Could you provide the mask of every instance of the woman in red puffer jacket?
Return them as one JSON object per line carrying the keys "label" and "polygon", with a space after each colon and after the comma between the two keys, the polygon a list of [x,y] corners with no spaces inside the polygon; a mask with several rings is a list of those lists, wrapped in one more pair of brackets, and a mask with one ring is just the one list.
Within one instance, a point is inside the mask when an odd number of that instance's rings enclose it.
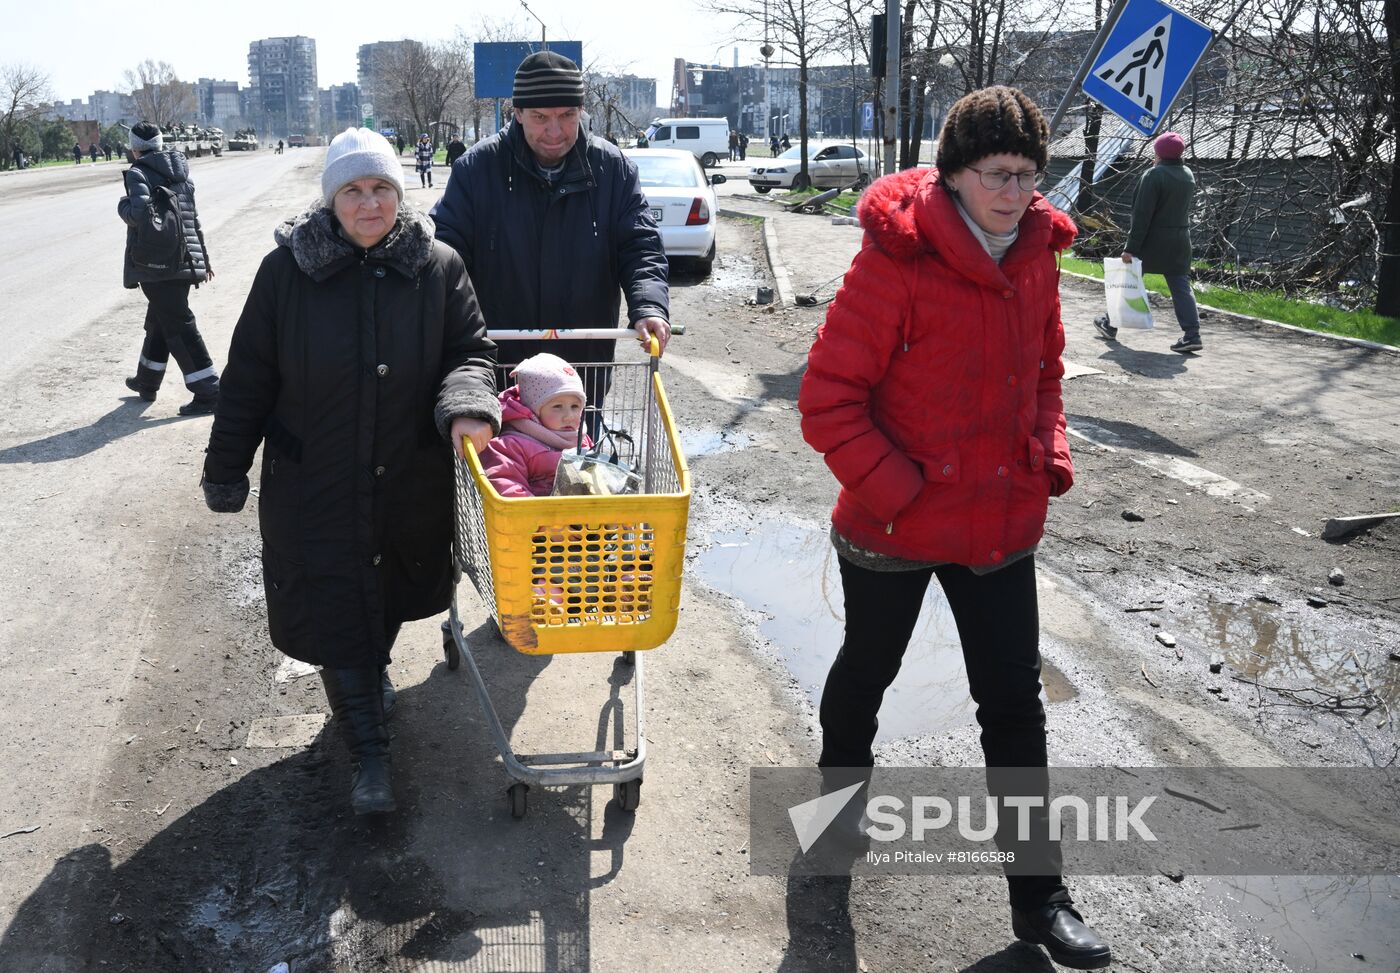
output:
{"label": "woman in red puffer jacket", "polygon": [[[897,673],[931,578],[936,575],[956,619],[988,768],[1045,768],[1045,715],[1042,707],[1034,553],[1043,532],[1049,498],[1068,491],[1073,479],[1061,394],[1063,335],[1056,254],[1072,243],[1074,223],[1035,192],[1048,160],[1048,129],[1036,105],[1018,90],[996,86],[971,93],[952,106],[940,136],[936,170],[912,169],[878,180],[864,195],[858,212],[866,237],[817,334],[799,396],[804,439],[823,456],[842,487],[832,517],[846,609],[845,640],[828,677],[821,702],[823,786],[868,780],[880,701]],[[1060,874],[1058,846],[1040,842],[1041,875],[1008,874],[1014,933],[1044,945],[1059,964],[1088,970],[1110,964],[1110,949],[1074,910]],[[1024,778],[1014,784],[988,772],[993,793],[1026,793]],[[1034,850],[999,832],[996,843],[1025,861]],[[850,821],[848,844],[861,842],[862,832]],[[1033,786],[1048,787],[1043,770]]]}

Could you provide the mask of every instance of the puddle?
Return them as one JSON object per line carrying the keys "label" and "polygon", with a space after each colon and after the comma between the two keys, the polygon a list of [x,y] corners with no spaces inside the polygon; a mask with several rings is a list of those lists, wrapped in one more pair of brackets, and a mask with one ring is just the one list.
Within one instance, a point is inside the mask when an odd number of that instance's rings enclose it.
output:
{"label": "puddle", "polygon": [[688,459],[741,450],[752,444],[752,436],[732,430],[721,430],[702,428],[688,428],[681,431],[677,434],[685,456]]}
{"label": "puddle", "polygon": [[1295,973],[1330,973],[1345,969],[1395,969],[1400,961],[1400,878],[1389,876],[1246,876],[1200,878],[1207,898],[1239,924],[1273,940],[1275,951]]}
{"label": "puddle", "polygon": [[1047,703],[1055,703],[1067,701],[1073,699],[1079,694],[1065,675],[1048,661],[1042,658],[1042,669],[1041,678]]}
{"label": "puddle", "polygon": [[[841,643],[844,620],[838,563],[826,531],[771,523],[753,531],[716,534],[716,544],[698,557],[695,567],[703,581],[742,600],[747,606],[768,616],[760,625],[760,632],[776,646],[782,660],[816,708],[828,672]],[[932,733],[974,720],[955,623],[937,582],[930,583],[919,621],[896,680],[888,692],[880,712],[877,740],[883,742]],[[1074,697],[1075,691],[1063,674],[1046,663],[1044,677],[1050,703]]]}
{"label": "puddle", "polygon": [[1242,604],[1211,600],[1193,626],[1189,620],[1182,626],[1202,640],[1207,651],[1223,655],[1230,669],[1246,680],[1258,679],[1262,684],[1313,688],[1342,696],[1357,696],[1372,691],[1393,707],[1400,700],[1400,667],[1388,659],[1387,652],[1378,645],[1369,648],[1356,634],[1326,618],[1334,608],[1307,609],[1307,614],[1289,614],[1284,608],[1252,600]]}

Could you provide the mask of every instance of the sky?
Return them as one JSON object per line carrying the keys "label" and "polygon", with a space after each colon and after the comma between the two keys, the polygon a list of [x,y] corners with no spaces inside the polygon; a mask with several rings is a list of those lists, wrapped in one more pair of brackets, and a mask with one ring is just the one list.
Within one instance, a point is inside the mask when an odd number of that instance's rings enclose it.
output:
{"label": "sky", "polygon": [[[408,37],[427,42],[449,38],[458,26],[475,36],[484,12],[496,22],[513,20],[532,39],[539,37],[539,24],[514,0],[492,0],[487,4],[451,3],[388,4],[357,0],[235,0],[170,7],[169,23],[180,25],[178,31],[162,31],[151,17],[133,16],[130,5],[103,0],[0,1],[0,64],[29,63],[48,71],[56,100],[87,99],[94,90],[120,90],[124,70],[147,58],[172,63],[180,79],[193,81],[200,77],[235,81],[246,88],[248,42],[265,37],[305,35],[317,41],[319,87],[356,81],[356,55],[359,44]],[[697,0],[664,0],[644,4],[631,0],[528,0],[530,9],[547,25],[549,39],[582,41],[585,61],[596,61],[607,69],[656,78],[658,103],[669,102],[673,59],[732,65],[735,27],[705,10]],[[751,64],[761,59],[755,42],[740,44],[740,63]]]}

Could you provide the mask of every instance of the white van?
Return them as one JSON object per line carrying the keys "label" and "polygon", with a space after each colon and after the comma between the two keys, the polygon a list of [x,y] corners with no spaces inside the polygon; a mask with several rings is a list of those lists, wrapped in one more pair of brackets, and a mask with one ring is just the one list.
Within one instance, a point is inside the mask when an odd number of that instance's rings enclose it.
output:
{"label": "white van", "polygon": [[726,118],[666,118],[653,121],[646,131],[649,148],[664,148],[689,150],[707,168],[716,166],[720,160],[727,160],[729,156],[729,124]]}

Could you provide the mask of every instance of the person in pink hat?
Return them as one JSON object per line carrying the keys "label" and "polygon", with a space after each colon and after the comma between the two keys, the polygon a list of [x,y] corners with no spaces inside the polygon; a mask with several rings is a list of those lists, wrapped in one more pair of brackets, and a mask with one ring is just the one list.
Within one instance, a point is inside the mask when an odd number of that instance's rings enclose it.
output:
{"label": "person in pink hat", "polygon": [[[1196,183],[1192,170],[1182,162],[1186,142],[1178,132],[1166,132],[1153,142],[1157,163],[1142,175],[1133,204],[1131,226],[1121,260],[1130,264],[1135,256],[1141,259],[1144,273],[1157,273],[1165,276],[1171,294],[1175,315],[1184,334],[1170,349],[1183,354],[1203,351],[1198,311],[1190,281],[1192,249],[1189,230],[1190,218],[1196,193]],[[1116,340],[1117,331],[1106,315],[1095,319],[1096,329],[1104,339]]]}
{"label": "person in pink hat", "polygon": [[576,370],[567,362],[552,354],[542,353],[523,360],[511,374],[517,383],[499,394],[502,415],[500,435],[491,440],[481,455],[482,466],[493,487],[503,497],[550,496],[553,491],[556,472],[563,450],[592,445],[588,434],[580,432],[586,398],[583,384]]}

